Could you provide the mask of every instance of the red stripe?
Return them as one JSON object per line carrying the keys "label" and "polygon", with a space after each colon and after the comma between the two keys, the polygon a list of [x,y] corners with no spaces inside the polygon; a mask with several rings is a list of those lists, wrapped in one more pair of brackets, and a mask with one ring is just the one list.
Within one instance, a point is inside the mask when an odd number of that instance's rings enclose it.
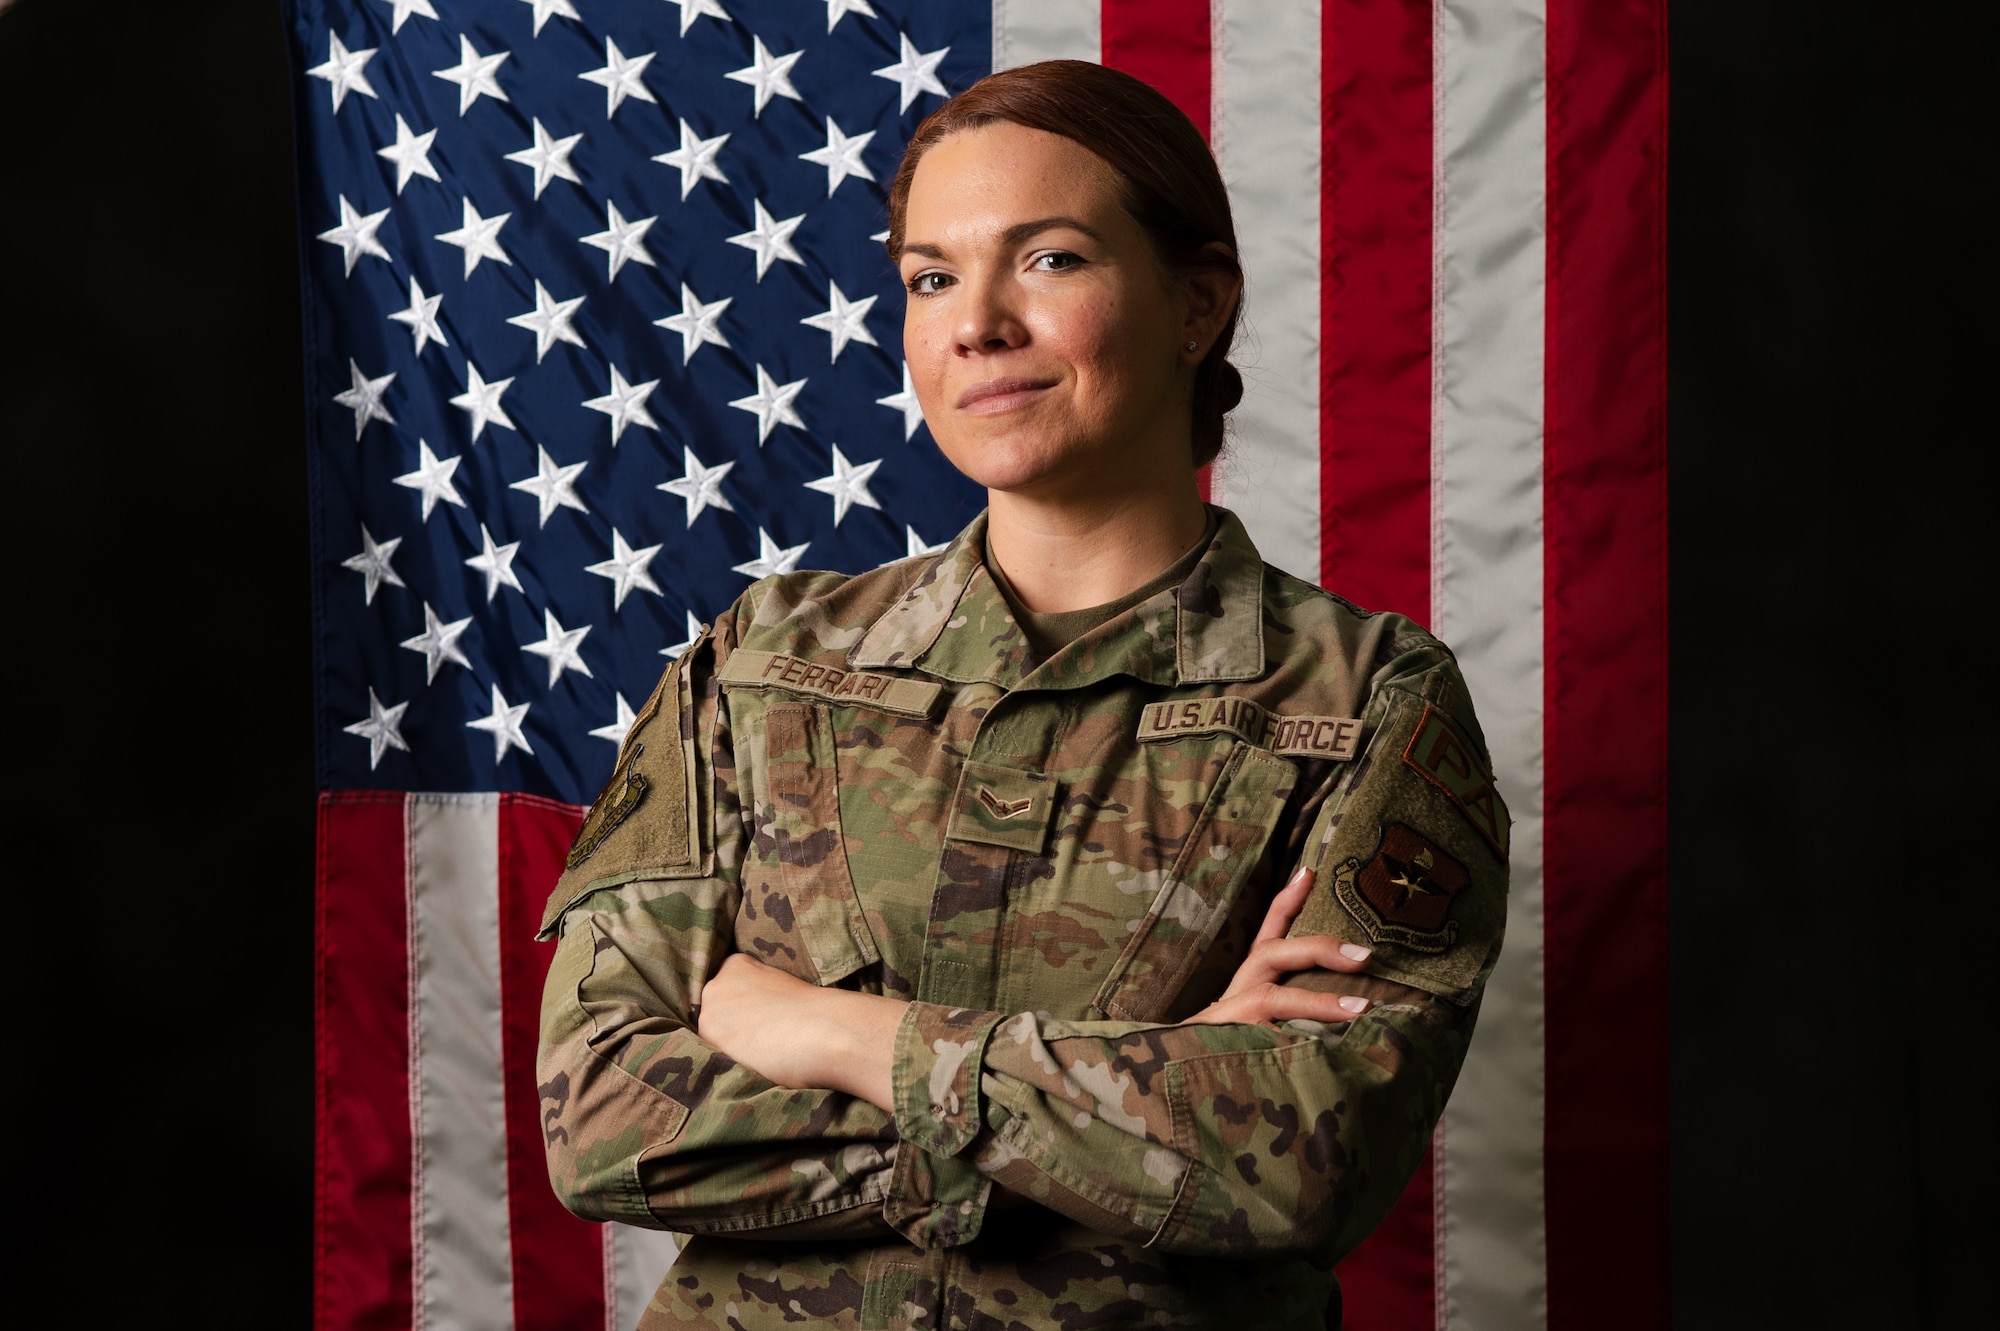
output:
{"label": "red stripe", "polygon": [[[1211,139],[1212,81],[1212,32],[1209,0],[1102,0],[1100,16],[1100,47],[1102,64],[1137,76],[1163,93],[1192,120],[1205,139]],[[1204,466],[1197,474],[1198,486],[1203,500],[1213,497],[1213,466]]]}
{"label": "red stripe", "polygon": [[544,1161],[540,1097],[534,1074],[542,984],[555,946],[534,941],[538,921],[586,810],[533,796],[505,794],[501,797],[498,853],[503,1076],[507,1146],[508,1196],[516,1331],[552,1331],[604,1323],[603,1226],[578,1219],[561,1206],[550,1187]]}
{"label": "red stripe", "polygon": [[1368,608],[1396,611],[1427,623],[1431,613],[1431,376],[1433,229],[1433,20],[1429,0],[1326,0],[1322,7],[1321,350],[1322,584]]}
{"label": "red stripe", "polygon": [[1140,78],[1163,93],[1192,120],[1205,139],[1211,136],[1211,21],[1209,0],[1102,0],[1100,34],[1102,63]]}
{"label": "red stripe", "polygon": [[1343,1299],[1343,1326],[1349,1331],[1433,1331],[1436,1327],[1435,1210],[1436,1200],[1434,1154],[1428,1154],[1385,1220],[1336,1268]]}
{"label": "red stripe", "polygon": [[[1322,6],[1321,299],[1321,581],[1328,588],[1369,608],[1393,610],[1427,623],[1431,606],[1431,356],[1433,233],[1433,18],[1429,0],[1325,0]],[[1381,1226],[1339,1266],[1348,1326],[1364,1331],[1429,1331],[1436,1326],[1436,1177],[1429,1156]]]}
{"label": "red stripe", "polygon": [[355,792],[321,795],[318,816],[315,1027],[316,1049],[315,1326],[325,1331],[392,1331],[412,1325],[407,925],[405,886],[405,798],[399,793]]}
{"label": "red stripe", "polygon": [[1545,522],[1545,775],[1546,1195],[1551,1331],[1617,1326],[1642,1330],[1668,1326],[1666,854],[1667,716],[1665,350],[1666,43],[1662,0],[1553,0],[1548,9],[1548,141]]}

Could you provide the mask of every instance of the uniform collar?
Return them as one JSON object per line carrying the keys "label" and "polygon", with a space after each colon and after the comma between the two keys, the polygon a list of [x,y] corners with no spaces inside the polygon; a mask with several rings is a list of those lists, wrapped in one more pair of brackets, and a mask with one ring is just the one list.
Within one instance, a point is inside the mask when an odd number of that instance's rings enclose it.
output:
{"label": "uniform collar", "polygon": [[986,681],[1005,687],[1076,688],[1120,674],[1165,687],[1258,679],[1267,670],[1263,638],[1263,561],[1234,513],[1217,508],[1219,521],[1204,553],[1185,580],[1106,622],[1027,673],[1028,647],[983,559],[987,518],[983,512],[929,564],[902,597],[875,621],[847,659],[856,668],[913,668],[959,683]]}

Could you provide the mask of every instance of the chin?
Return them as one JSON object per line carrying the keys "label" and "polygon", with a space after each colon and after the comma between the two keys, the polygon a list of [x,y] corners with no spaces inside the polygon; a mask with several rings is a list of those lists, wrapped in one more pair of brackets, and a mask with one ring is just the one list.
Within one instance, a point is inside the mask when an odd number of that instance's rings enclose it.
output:
{"label": "chin", "polygon": [[960,438],[948,446],[940,445],[948,460],[965,476],[989,490],[1011,492],[1035,489],[1074,469],[1076,461],[1069,451],[1042,438],[1022,439],[1010,432],[981,438]]}

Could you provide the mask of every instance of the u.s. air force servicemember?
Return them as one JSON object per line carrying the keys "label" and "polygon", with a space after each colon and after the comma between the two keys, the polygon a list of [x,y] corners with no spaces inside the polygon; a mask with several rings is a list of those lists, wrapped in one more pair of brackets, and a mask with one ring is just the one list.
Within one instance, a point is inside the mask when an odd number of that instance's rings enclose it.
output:
{"label": "u.s. air force servicemember", "polygon": [[1460,1066],[1504,924],[1508,824],[1460,674],[1449,651],[1408,619],[1363,611],[1263,562],[1234,515],[1200,502],[1195,468],[1215,455],[1242,383],[1228,361],[1242,285],[1225,191],[1202,137],[1168,101],[1132,78],[1093,65],[1055,61],[993,75],[937,111],[917,131],[893,187],[889,246],[908,288],[905,356],[926,419],[948,459],[989,491],[989,508],[944,551],[863,574],[793,573],[759,581],[667,672],[630,731],[611,781],[584,823],[543,924],[562,937],[547,980],[539,1070],[552,1181],[577,1214],[692,1234],[641,1326],[1002,1328],[1338,1324],[1340,1297],[1330,1267],[1380,1220],[1421,1160]]}

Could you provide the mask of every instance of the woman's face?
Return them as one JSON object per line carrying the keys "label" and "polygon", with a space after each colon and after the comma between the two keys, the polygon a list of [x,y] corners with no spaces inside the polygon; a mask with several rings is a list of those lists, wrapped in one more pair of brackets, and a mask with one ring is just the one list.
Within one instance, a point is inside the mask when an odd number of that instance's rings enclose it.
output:
{"label": "woman's face", "polygon": [[[947,137],[922,157],[908,193],[900,271],[909,292],[903,343],[912,380],[926,419],[946,457],[967,476],[990,489],[1052,498],[1101,490],[1137,468],[1189,467],[1191,372],[1206,344],[1206,320],[1190,310],[1190,285],[1165,273],[1146,234],[1121,204],[1117,175],[1102,159],[1070,139],[1002,121]],[[1199,339],[1196,353],[1184,350],[1190,336]]]}

